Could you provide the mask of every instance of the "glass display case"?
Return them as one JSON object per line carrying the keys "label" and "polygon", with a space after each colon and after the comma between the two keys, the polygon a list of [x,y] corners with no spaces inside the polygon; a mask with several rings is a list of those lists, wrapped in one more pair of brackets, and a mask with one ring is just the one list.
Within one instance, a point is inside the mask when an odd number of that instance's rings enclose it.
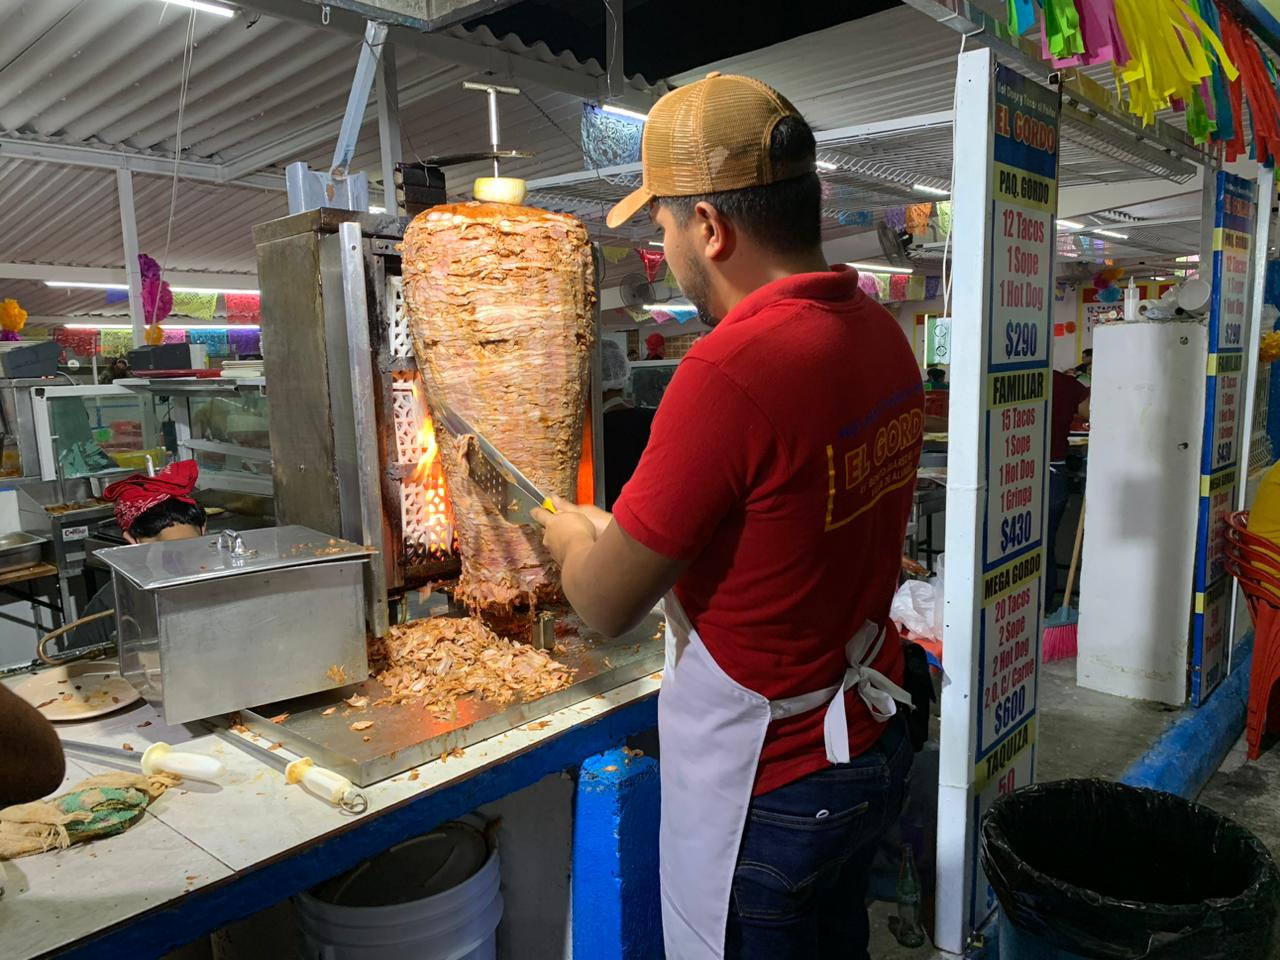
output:
{"label": "glass display case", "polygon": [[122,380],[113,385],[39,388],[32,392],[42,480],[101,479],[102,483],[147,468],[148,457],[157,469],[176,459],[195,459],[201,468],[197,488],[271,497],[272,485],[267,400],[259,380]]}
{"label": "glass display case", "polygon": [[168,461],[161,423],[151,399],[110,384],[90,386],[41,387],[32,391],[42,480],[70,480],[88,478],[110,478],[146,469],[148,456],[158,468]]}
{"label": "glass display case", "polygon": [[638,407],[656,409],[678,365],[679,360],[643,361],[631,363],[630,372],[631,385],[635,403]]}
{"label": "glass display case", "polygon": [[174,418],[177,428],[176,442],[183,454],[197,459],[206,488],[265,495],[270,495],[272,490],[272,466],[269,438],[267,397],[257,390],[238,390],[234,392],[209,395],[190,393],[171,399],[186,406],[177,410]]}

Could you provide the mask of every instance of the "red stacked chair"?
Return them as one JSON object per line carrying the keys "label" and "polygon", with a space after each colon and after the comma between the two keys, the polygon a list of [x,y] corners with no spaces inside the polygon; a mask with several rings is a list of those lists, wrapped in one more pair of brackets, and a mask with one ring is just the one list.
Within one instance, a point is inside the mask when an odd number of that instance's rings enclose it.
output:
{"label": "red stacked chair", "polygon": [[1227,524],[1225,566],[1244,591],[1254,628],[1254,643],[1248,707],[1247,732],[1248,756],[1251,761],[1258,758],[1262,738],[1266,733],[1280,728],[1280,696],[1275,696],[1280,677],[1280,546],[1247,531],[1248,511],[1231,514]]}

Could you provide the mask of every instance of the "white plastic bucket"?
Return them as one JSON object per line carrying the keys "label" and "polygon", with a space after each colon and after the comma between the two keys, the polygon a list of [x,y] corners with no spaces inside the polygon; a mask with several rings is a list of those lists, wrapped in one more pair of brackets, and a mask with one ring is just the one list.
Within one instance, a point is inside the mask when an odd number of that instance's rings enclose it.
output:
{"label": "white plastic bucket", "polygon": [[[356,868],[349,874],[314,891],[299,894],[296,902],[308,960],[496,960],[496,930],[503,914],[498,853],[493,850],[474,873],[467,862],[476,852],[462,848],[475,842],[464,831],[471,831],[483,846],[483,837],[470,826],[454,823],[423,837],[402,843]],[[460,865],[467,878],[429,896],[406,900],[406,887],[450,881]],[[425,874],[410,878],[398,867],[422,865],[411,858],[435,856]],[[366,905],[385,893],[386,905]],[[364,906],[343,905],[343,899],[364,901]],[[442,840],[442,832],[456,831]]]}

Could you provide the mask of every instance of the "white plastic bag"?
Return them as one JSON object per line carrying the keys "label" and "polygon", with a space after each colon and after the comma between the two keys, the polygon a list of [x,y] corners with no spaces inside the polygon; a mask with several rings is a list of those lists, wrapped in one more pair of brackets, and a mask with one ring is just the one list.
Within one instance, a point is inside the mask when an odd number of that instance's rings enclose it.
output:
{"label": "white plastic bag", "polygon": [[942,640],[944,615],[942,563],[939,557],[938,573],[929,581],[908,580],[899,587],[893,599],[889,617],[900,627],[919,637],[937,641]]}

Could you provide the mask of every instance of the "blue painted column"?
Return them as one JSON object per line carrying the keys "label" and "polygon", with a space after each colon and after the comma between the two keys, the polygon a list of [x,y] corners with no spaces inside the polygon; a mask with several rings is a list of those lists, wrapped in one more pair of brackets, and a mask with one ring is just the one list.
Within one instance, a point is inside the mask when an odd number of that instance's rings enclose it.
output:
{"label": "blue painted column", "polygon": [[576,797],[572,875],[572,932],[574,960],[652,960],[663,955],[659,901],[658,836],[660,798],[658,764],[654,759],[616,748],[585,760],[581,766]]}

